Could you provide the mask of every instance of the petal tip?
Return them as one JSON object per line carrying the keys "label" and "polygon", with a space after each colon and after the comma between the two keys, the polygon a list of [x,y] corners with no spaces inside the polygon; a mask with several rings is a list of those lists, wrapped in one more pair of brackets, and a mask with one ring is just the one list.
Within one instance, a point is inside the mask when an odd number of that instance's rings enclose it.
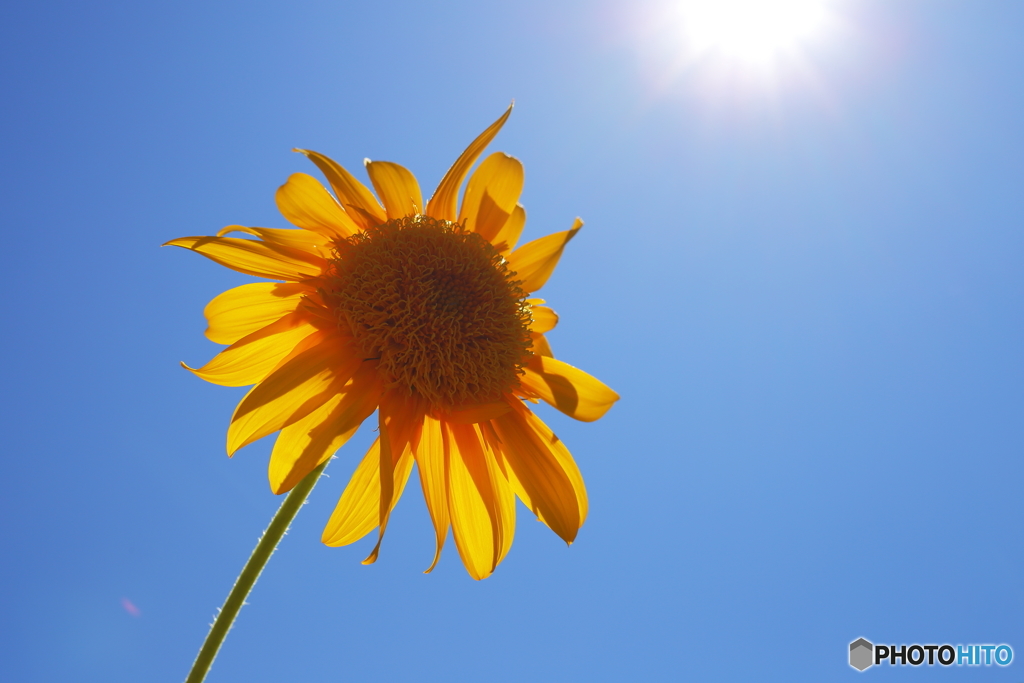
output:
{"label": "petal tip", "polygon": [[373,550],[368,557],[363,560],[362,563],[364,565],[369,565],[375,563],[378,557],[383,534],[382,532]]}
{"label": "petal tip", "polygon": [[423,573],[428,574],[432,572],[438,564],[441,555],[441,551],[442,550],[438,549],[435,555],[431,564]]}

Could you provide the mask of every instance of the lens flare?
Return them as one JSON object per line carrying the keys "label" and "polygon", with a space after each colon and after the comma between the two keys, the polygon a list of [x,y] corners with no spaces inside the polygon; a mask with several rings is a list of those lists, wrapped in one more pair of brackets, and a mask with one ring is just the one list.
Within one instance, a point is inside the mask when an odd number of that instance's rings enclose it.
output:
{"label": "lens flare", "polygon": [[131,616],[136,617],[141,616],[141,610],[135,605],[126,597],[122,597],[121,602],[122,606]]}

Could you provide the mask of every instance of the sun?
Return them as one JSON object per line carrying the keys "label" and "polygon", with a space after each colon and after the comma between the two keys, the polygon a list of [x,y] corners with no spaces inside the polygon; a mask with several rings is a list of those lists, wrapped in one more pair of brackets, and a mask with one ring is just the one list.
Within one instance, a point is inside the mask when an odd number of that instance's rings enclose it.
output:
{"label": "sun", "polygon": [[796,50],[820,31],[826,18],[825,0],[682,0],[678,7],[688,51],[695,55],[717,57],[753,64],[765,64]]}

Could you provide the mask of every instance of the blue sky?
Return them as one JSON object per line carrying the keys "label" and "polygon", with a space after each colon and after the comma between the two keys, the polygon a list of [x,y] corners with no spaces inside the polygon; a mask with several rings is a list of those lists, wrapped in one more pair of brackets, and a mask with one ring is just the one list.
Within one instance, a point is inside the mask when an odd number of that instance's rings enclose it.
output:
{"label": "blue sky", "polygon": [[337,549],[319,544],[321,529],[372,434],[370,425],[338,453],[244,608],[208,681],[359,680],[516,681],[901,679],[916,671],[882,667],[859,674],[846,664],[847,644],[861,636],[877,643],[1008,643],[1017,655],[1009,667],[943,669],[949,680],[1019,681],[1024,677],[1022,436],[1024,311],[1024,5],[1014,2],[834,0],[827,32],[764,66],[689,54],[669,1],[513,3],[24,3],[3,8],[0,28],[3,146],[0,182],[8,258],[2,271],[4,495],[0,497],[0,679],[25,682],[182,680],[215,612],[278,502],[265,481],[270,439],[225,458],[223,431],[242,391],[205,384],[178,366],[205,362],[218,348],[203,337],[202,307],[212,296],[248,279],[162,242],[235,223],[285,228],[272,194],[290,173],[316,171],[293,147],[315,148],[360,174],[363,157],[402,162],[429,192],[468,142],[515,100],[513,116],[492,146],[524,161],[529,239],[587,221],[542,293],[562,319],[550,338],[556,355],[604,380],[623,396],[604,420],[584,425],[544,408],[541,415],[572,449],[587,482],[592,513],[571,549],[521,507],[513,551],[491,579],[471,581],[451,544],[430,576],[433,537],[422,498],[413,486],[397,508],[378,564],[360,565],[373,542]]}

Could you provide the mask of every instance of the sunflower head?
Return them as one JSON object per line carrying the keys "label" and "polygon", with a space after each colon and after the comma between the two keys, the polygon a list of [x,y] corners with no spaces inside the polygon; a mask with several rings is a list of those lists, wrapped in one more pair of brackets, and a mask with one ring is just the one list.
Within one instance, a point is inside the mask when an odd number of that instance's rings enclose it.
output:
{"label": "sunflower head", "polygon": [[[619,396],[595,378],[553,357],[546,335],[559,320],[542,299],[526,298],[546,283],[566,246],[583,224],[515,248],[527,217],[518,200],[523,184],[522,164],[504,153],[492,153],[469,175],[474,163],[507,119],[512,108],[474,140],[454,163],[425,207],[414,175],[391,162],[367,162],[366,168],[378,196],[329,157],[301,149],[323,172],[335,194],[308,175],[294,174],[277,192],[278,207],[297,230],[229,226],[215,236],[178,238],[167,244],[188,248],[238,271],[271,281],[242,285],[215,298],[206,309],[209,338],[229,346],[203,367],[190,370],[207,381],[230,386],[254,385],[235,410],[228,431],[228,453],[277,432],[268,472],[273,492],[287,492],[340,448],[375,411],[380,435],[356,468],[322,536],[328,546],[347,545],[378,529],[377,544],[366,562],[375,561],[387,523],[415,464],[436,537],[435,566],[450,528],[467,571],[477,580],[489,575],[509,550],[514,532],[516,497],[569,544],[588,515],[583,478],[565,446],[524,403],[543,400],[576,419],[590,421],[602,417]],[[468,175],[460,207],[456,198]]]}
{"label": "sunflower head", "polygon": [[411,398],[422,396],[434,412],[450,413],[467,405],[494,402],[516,389],[531,346],[529,333],[530,305],[504,258],[486,239],[456,223],[417,215],[388,221],[334,243],[321,295],[367,360],[374,360],[385,385]]}

